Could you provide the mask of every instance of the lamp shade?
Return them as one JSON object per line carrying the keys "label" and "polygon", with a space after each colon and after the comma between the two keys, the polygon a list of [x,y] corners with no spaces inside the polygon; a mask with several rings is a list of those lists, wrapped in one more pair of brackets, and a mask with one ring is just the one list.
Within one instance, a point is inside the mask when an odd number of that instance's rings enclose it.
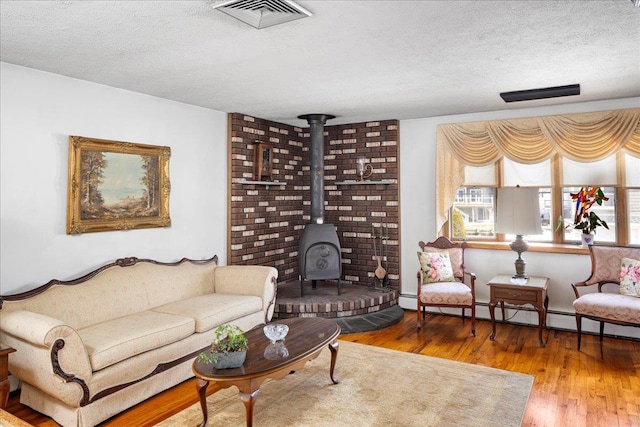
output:
{"label": "lamp shade", "polygon": [[497,195],[496,228],[496,233],[523,235],[536,235],[542,233],[540,218],[539,191],[538,188],[510,187],[498,188]]}

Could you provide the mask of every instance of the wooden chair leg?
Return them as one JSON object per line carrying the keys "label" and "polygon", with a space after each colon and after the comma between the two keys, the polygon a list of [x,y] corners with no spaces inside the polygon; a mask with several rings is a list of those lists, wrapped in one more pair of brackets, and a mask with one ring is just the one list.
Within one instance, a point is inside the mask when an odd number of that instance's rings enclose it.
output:
{"label": "wooden chair leg", "polygon": [[604,326],[604,322],[600,322],[600,340],[601,344],[603,342]]}
{"label": "wooden chair leg", "polygon": [[417,329],[420,330],[422,326],[421,311],[420,303],[418,301],[418,305],[416,313],[417,313]]}
{"label": "wooden chair leg", "polygon": [[475,303],[471,308],[471,330],[472,334],[475,338],[476,335],[475,324],[476,311],[475,313]]}
{"label": "wooden chair leg", "polygon": [[465,318],[465,308],[462,308],[462,321],[464,324]]}
{"label": "wooden chair leg", "polygon": [[580,350],[581,346],[581,323],[582,317],[578,314],[576,314],[576,321],[578,340],[578,350]]}

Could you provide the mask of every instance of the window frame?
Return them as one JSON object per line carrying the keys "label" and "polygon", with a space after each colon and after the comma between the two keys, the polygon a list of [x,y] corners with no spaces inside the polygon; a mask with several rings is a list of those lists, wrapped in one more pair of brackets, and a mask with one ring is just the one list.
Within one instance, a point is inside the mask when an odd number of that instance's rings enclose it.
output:
{"label": "window frame", "polygon": [[[557,153],[552,156],[550,164],[552,181],[551,186],[541,186],[541,188],[549,188],[551,195],[551,210],[552,238],[550,242],[533,241],[528,243],[532,246],[546,248],[552,247],[566,253],[565,249],[580,246],[580,242],[564,240],[564,228],[558,229],[553,225],[562,214],[562,193],[564,188],[574,187],[571,185],[561,186],[562,166],[561,156]],[[630,244],[629,232],[630,228],[628,206],[628,190],[639,188],[635,187],[627,187],[625,177],[625,162],[623,149],[616,152],[616,160],[619,167],[617,172],[618,182],[614,185],[601,184],[605,187],[614,187],[615,207],[615,242],[603,242],[603,244],[626,246],[640,246],[640,244]],[[474,246],[482,247],[488,244],[496,243],[503,244],[508,242],[504,234],[496,233],[491,237],[479,236],[466,240]],[[478,185],[468,184],[460,187],[489,187],[498,188],[502,186],[503,180],[503,165],[501,159],[496,162],[496,186],[488,185]],[[453,205],[449,210],[449,219],[444,229],[448,237],[453,236],[453,224],[451,220],[453,212]],[[597,182],[591,185],[599,185]]]}

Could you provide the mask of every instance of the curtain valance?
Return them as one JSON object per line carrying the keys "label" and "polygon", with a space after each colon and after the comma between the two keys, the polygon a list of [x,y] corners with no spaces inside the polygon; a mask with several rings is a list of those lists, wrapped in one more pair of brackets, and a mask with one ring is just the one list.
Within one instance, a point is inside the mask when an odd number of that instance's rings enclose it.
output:
{"label": "curtain valance", "polygon": [[437,227],[440,231],[447,219],[447,213],[452,204],[457,190],[464,182],[464,165],[481,166],[491,164],[504,157],[520,163],[529,164],[538,163],[549,158],[557,153],[566,158],[580,162],[591,162],[600,160],[622,150],[636,157],[640,157],[640,108],[587,113],[465,123],[444,124],[437,126],[437,176],[436,195]]}

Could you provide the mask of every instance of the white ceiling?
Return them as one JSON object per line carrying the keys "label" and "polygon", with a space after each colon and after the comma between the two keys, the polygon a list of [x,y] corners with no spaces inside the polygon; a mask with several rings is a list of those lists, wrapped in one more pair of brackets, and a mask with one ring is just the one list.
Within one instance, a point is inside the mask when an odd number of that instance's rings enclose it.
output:
{"label": "white ceiling", "polygon": [[[279,122],[307,127],[307,122],[296,118],[299,114],[322,113],[337,115],[328,125],[387,119],[403,119],[640,96],[640,9],[628,0],[585,1],[297,1],[314,16],[258,30],[211,7],[216,1],[4,1],[0,2],[0,57],[2,61],[226,112],[239,112]],[[500,92],[562,85],[580,83],[582,93],[578,96],[505,104],[499,96]]]}

